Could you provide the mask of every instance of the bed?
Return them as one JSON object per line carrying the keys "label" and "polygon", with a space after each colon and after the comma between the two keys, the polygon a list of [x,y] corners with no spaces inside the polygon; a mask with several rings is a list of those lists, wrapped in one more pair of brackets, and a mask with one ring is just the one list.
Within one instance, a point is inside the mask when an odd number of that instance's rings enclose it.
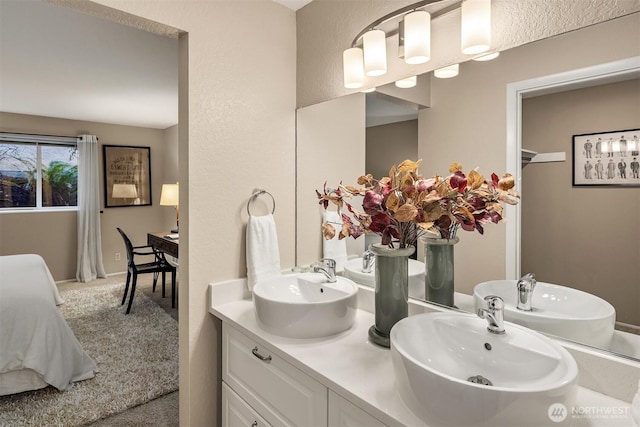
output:
{"label": "bed", "polygon": [[0,395],[4,395],[39,389],[50,385],[62,391],[68,389],[73,382],[92,378],[97,370],[94,362],[83,349],[57,307],[64,302],[60,295],[50,272],[42,257],[32,254],[0,256]]}

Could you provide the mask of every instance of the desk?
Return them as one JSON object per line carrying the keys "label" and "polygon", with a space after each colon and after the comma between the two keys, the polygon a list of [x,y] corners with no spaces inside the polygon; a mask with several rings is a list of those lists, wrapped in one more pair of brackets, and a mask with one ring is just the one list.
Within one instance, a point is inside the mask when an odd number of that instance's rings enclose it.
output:
{"label": "desk", "polygon": [[173,257],[178,258],[179,239],[171,239],[163,237],[172,233],[166,231],[164,232],[154,232],[148,233],[147,238],[147,244],[152,246],[157,249]]}
{"label": "desk", "polygon": [[[164,232],[152,232],[147,234],[147,244],[152,246],[156,249],[161,251],[173,257],[178,258],[178,253],[179,243],[178,239],[171,239],[164,237],[170,234],[170,232],[166,231]],[[177,298],[176,287],[176,279],[174,274],[172,281],[172,301],[171,307],[175,309],[175,303]],[[177,267],[177,264],[168,259],[168,263],[174,267]],[[162,297],[165,298],[165,290],[163,285]],[[154,290],[155,292],[155,285]]]}

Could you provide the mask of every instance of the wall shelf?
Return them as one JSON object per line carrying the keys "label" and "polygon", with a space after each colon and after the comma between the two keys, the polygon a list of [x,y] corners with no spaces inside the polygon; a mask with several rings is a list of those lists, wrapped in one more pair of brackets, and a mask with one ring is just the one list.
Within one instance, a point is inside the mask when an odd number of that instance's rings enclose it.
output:
{"label": "wall shelf", "polygon": [[539,153],[534,151],[522,148],[521,152],[522,160],[523,164],[535,163],[558,162],[562,162],[566,161],[566,152]]}

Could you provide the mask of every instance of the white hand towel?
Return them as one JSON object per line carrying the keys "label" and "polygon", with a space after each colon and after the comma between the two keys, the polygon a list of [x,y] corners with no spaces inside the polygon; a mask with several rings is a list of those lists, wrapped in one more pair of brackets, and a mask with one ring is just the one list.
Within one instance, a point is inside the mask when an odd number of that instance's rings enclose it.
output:
{"label": "white hand towel", "polygon": [[276,276],[281,274],[279,250],[275,220],[272,214],[261,216],[249,216],[247,227],[246,240],[246,255],[248,286],[249,290],[252,290],[253,286],[258,280]]}
{"label": "white hand towel", "polygon": [[639,380],[638,389],[638,390],[632,401],[631,406],[631,414],[637,425],[640,426],[640,382]]}
{"label": "white hand towel", "polygon": [[347,261],[347,254],[346,241],[345,239],[339,240],[338,235],[341,230],[343,222],[341,216],[335,211],[325,211],[323,214],[323,223],[326,222],[330,223],[336,230],[336,234],[333,239],[328,240],[322,237],[323,245],[323,257],[334,259],[336,262],[336,272],[340,272],[344,271],[344,268]]}

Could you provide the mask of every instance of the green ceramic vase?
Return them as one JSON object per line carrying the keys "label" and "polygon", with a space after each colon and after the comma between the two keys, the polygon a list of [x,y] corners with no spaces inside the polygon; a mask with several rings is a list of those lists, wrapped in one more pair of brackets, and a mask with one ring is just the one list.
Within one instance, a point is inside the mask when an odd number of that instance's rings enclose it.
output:
{"label": "green ceramic vase", "polygon": [[456,237],[452,239],[436,238],[424,238],[425,262],[425,300],[450,307],[454,307],[454,245],[460,240]]}
{"label": "green ceramic vase", "polygon": [[389,334],[392,327],[400,320],[408,316],[408,260],[415,250],[413,246],[405,248],[389,248],[385,245],[379,244],[372,244],[369,249],[375,254],[375,324],[369,330],[369,338],[374,343],[386,347],[390,346]]}

